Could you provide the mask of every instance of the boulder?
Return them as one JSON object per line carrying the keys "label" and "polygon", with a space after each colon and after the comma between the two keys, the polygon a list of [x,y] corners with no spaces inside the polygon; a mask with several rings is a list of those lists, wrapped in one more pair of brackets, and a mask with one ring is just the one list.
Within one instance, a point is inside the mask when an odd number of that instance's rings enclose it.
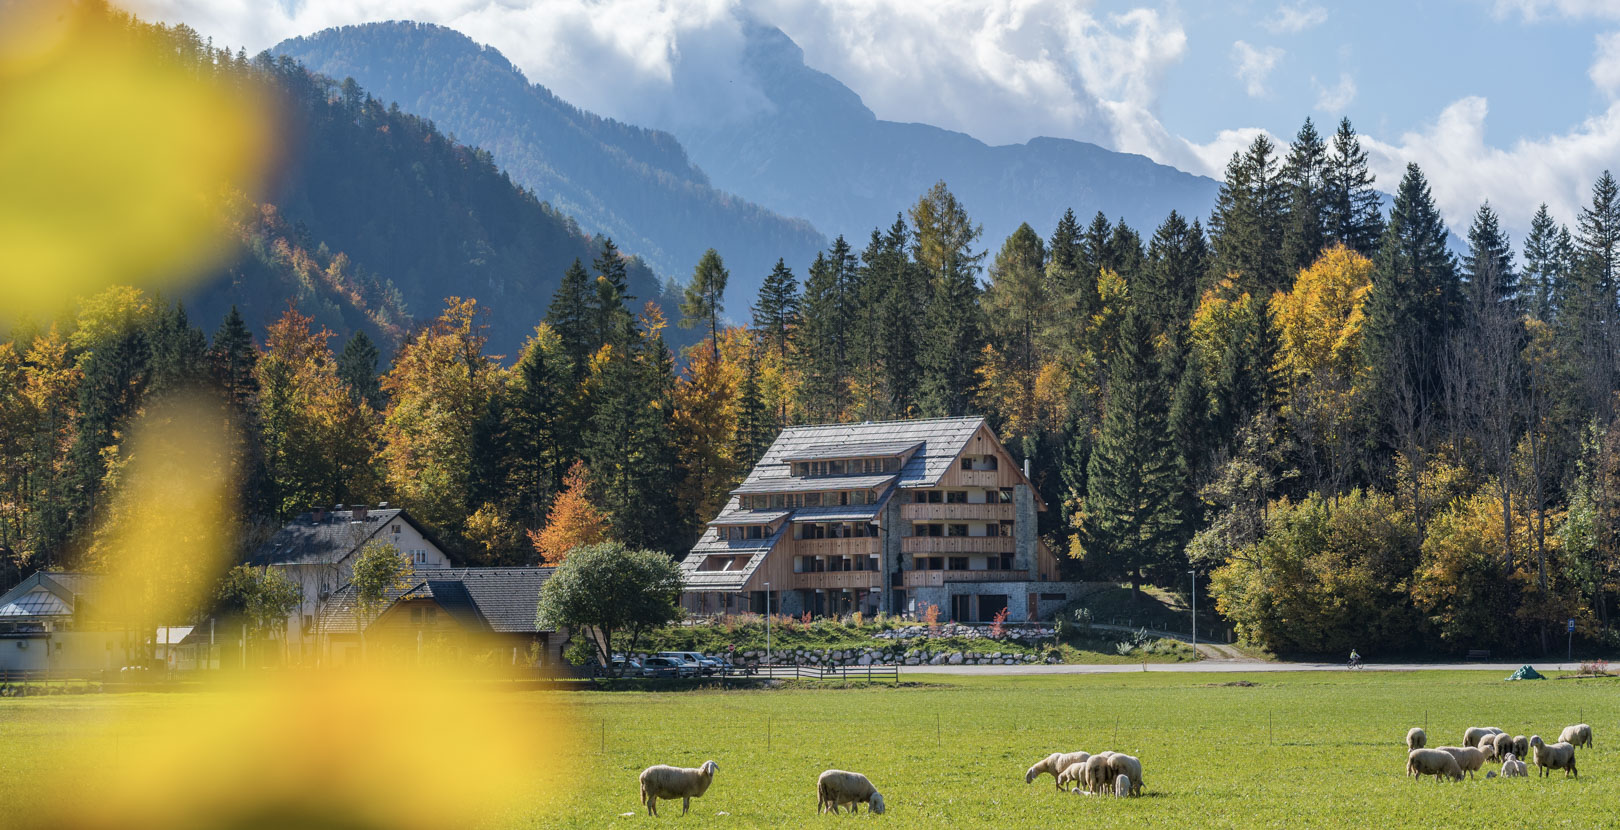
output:
{"label": "boulder", "polygon": [[959,665],[963,663],[963,655],[959,652],[953,652],[948,659],[948,663],[952,665]]}

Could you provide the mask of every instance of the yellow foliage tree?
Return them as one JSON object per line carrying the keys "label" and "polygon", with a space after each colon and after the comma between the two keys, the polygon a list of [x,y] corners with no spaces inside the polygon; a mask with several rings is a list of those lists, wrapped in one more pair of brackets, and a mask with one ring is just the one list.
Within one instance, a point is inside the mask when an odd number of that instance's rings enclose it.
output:
{"label": "yellow foliage tree", "polygon": [[565,477],[565,489],[554,501],[547,517],[546,527],[539,531],[530,531],[528,535],[545,565],[559,565],[565,560],[569,552],[578,547],[608,541],[608,522],[606,516],[591,503],[588,493],[590,485],[589,473],[583,462],[575,462]]}
{"label": "yellow foliage tree", "polygon": [[725,503],[738,475],[733,451],[737,420],[736,388],[740,378],[736,365],[727,363],[709,343],[700,343],[688,353],[688,366],[675,387],[672,430],[677,438],[677,450],[683,483],[677,499],[681,515],[689,521],[701,522],[718,513]]}

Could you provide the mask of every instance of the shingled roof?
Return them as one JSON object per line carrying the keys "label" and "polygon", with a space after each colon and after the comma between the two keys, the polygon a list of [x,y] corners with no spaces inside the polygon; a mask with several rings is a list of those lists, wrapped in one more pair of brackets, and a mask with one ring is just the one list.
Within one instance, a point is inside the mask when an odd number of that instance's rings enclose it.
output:
{"label": "shingled roof", "polygon": [[[402,587],[391,590],[386,594],[388,607],[407,599],[432,599],[463,627],[471,631],[501,633],[537,633],[548,630],[536,627],[536,611],[540,589],[555,571],[552,567],[430,568],[408,578]],[[322,629],[330,633],[354,633],[358,592],[352,584],[346,584],[336,592],[321,614]]]}
{"label": "shingled roof", "polygon": [[256,566],[300,564],[335,564],[346,558],[364,545],[397,518],[406,522],[443,551],[443,546],[403,510],[396,508],[372,508],[366,510],[364,521],[355,521],[356,510],[336,510],[304,513],[287,523],[253,553],[248,562]]}
{"label": "shingled roof", "polygon": [[[84,607],[86,597],[92,599],[105,577],[99,574],[84,572],[56,572],[40,571],[25,579],[11,589],[0,594],[0,617],[16,618],[55,617],[67,616]],[[43,588],[43,593],[37,597],[28,596]]]}
{"label": "shingled roof", "polygon": [[[846,457],[859,457],[863,454],[903,454],[905,449],[921,444],[899,471],[896,483],[901,487],[935,486],[984,421],[981,417],[948,418],[787,427],[782,431],[736,492],[746,493],[795,491],[805,489],[802,483],[815,483],[819,489],[837,489],[824,478],[795,478],[791,476],[790,460],[822,455],[831,445],[851,447]],[[862,479],[842,486],[880,486],[892,473],[846,477]],[[880,448],[882,452],[869,452],[861,448]]]}

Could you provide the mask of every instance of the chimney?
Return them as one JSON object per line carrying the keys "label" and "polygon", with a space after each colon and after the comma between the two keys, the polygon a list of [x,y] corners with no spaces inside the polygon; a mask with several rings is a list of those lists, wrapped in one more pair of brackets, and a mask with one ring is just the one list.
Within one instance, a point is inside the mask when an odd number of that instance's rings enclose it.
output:
{"label": "chimney", "polygon": [[388,509],[389,505],[388,501],[383,501],[378,503],[378,509],[383,510]]}
{"label": "chimney", "polygon": [[353,505],[351,521],[364,523],[366,521],[368,513],[368,507],[365,505]]}
{"label": "chimney", "polygon": [[1027,479],[1031,478],[1030,458],[1026,457],[1023,463],[1023,473],[1025,478]]}
{"label": "chimney", "polygon": [[325,521],[326,511],[324,507],[315,507],[312,511],[312,523],[317,525]]}

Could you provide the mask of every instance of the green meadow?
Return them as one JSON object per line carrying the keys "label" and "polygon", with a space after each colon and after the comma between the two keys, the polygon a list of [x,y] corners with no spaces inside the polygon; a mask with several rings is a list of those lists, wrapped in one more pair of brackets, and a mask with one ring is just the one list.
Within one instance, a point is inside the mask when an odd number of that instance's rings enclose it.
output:
{"label": "green meadow", "polygon": [[[506,815],[506,827],[602,828],[665,825],[718,827],[816,826],[831,821],[879,822],[889,827],[1349,827],[1620,826],[1619,680],[1554,680],[1508,683],[1496,672],[1368,672],[1224,675],[1160,673],[1018,677],[931,676],[895,686],[797,686],[768,690],[513,692],[538,707],[567,707],[578,726],[563,763],[575,772],[573,786],[536,785]],[[1459,784],[1404,778],[1404,732],[1426,723],[1432,746],[1460,743],[1464,728],[1479,724],[1553,739],[1563,726],[1583,720],[1593,725],[1596,749],[1577,751],[1581,775],[1508,780],[1479,778]],[[71,710],[117,706],[132,695],[0,700],[0,791],[33,787],[42,773],[27,760],[72,727]],[[1056,792],[1050,776],[1026,785],[1024,770],[1051,751],[1120,750],[1141,758],[1146,786],[1141,799],[1092,798]],[[637,774],[654,762],[696,767],[710,758],[720,765],[712,787],[682,819],[679,801],[661,803],[659,818],[649,818],[637,800]],[[815,779],[827,767],[865,772],[886,797],[887,814],[833,817],[815,815]]]}

